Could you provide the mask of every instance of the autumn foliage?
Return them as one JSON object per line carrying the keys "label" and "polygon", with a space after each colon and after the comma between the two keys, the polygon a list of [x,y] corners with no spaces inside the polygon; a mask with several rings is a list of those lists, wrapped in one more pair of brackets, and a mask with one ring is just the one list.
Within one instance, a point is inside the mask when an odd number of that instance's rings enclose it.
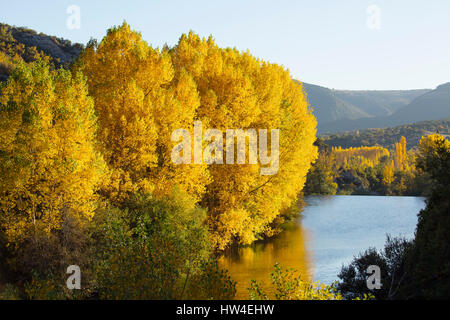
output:
{"label": "autumn foliage", "polygon": [[[119,27],[110,29],[100,44],[90,44],[74,68],[83,72],[88,79],[89,91],[95,102],[99,128],[98,137],[103,155],[112,173],[109,185],[100,191],[114,203],[120,202],[134,192],[150,192],[156,195],[163,196],[171,192],[175,186],[191,195],[193,200],[208,209],[208,221],[215,246],[222,249],[234,242],[248,244],[261,237],[274,234],[270,224],[293,204],[302,188],[311,162],[317,157],[314,143],[316,121],[309,108],[301,87],[293,81],[288,71],[278,65],[265,62],[235,49],[224,49],[217,46],[212,38],[203,39],[191,32],[181,37],[177,45],[172,48],[154,49],[125,23]],[[233,165],[205,164],[195,165],[173,165],[170,156],[174,144],[171,140],[171,133],[178,128],[186,128],[192,132],[195,120],[201,120],[205,128],[215,128],[224,132],[228,129],[280,129],[280,168],[275,176],[262,176],[259,171],[259,164]]]}
{"label": "autumn foliage", "polygon": [[[153,48],[125,23],[109,30],[101,42],[90,41],[77,60],[67,69],[31,49],[32,59],[24,59],[21,46],[13,53],[3,50],[0,60],[9,77],[0,87],[0,273],[6,272],[12,283],[26,283],[19,288],[21,297],[36,299],[97,297],[110,299],[133,298],[232,298],[235,292],[234,283],[225,272],[219,269],[212,253],[235,244],[249,244],[258,239],[274,235],[286,216],[292,215],[311,163],[316,159],[316,122],[301,85],[293,80],[288,70],[278,65],[255,58],[248,52],[219,47],[212,38],[204,39],[191,32],[182,36],[174,47]],[[271,134],[267,140],[268,155],[279,151],[276,175],[261,175],[261,169],[268,164],[263,161],[234,164],[174,163],[171,156],[176,143],[171,134],[180,127],[194,134],[194,123],[202,122],[204,130],[213,128],[225,133],[227,129],[279,130],[279,149],[272,151]],[[83,288],[76,296],[64,287],[65,266],[76,263],[84,269]],[[134,282],[135,290],[130,291],[129,281]],[[224,141],[224,151],[232,146]],[[9,36],[2,28],[2,39]],[[250,141],[245,139],[245,146],[248,151]]]}
{"label": "autumn foliage", "polygon": [[[0,56],[3,65],[10,77],[0,88],[0,271],[5,270],[15,282],[26,282],[19,294],[30,299],[52,299],[89,297],[95,294],[105,298],[232,298],[235,292],[234,283],[210,256],[213,252],[237,243],[247,244],[276,233],[285,216],[292,213],[311,163],[318,156],[315,145],[316,122],[302,88],[283,67],[255,58],[248,52],[219,47],[212,38],[204,39],[191,32],[182,36],[174,47],[153,48],[125,23],[109,30],[101,42],[91,41],[68,71],[37,53],[29,60],[7,53]],[[265,161],[238,164],[174,163],[171,157],[175,143],[171,134],[181,127],[193,134],[195,122],[201,121],[205,129],[213,128],[225,133],[226,129],[279,129],[279,161],[275,175],[260,175]],[[64,288],[65,265],[74,263],[84,267],[83,289],[76,297]],[[269,134],[267,156],[273,152]],[[136,288],[130,292],[130,280]],[[224,140],[224,150],[231,147]],[[245,146],[248,151],[250,142],[245,140]]]}
{"label": "autumn foliage", "polygon": [[321,151],[317,160],[308,174],[308,180],[304,190],[308,194],[371,194],[394,195],[428,195],[431,187],[431,182],[426,172],[416,167],[416,160],[418,155],[417,146],[407,150],[407,141],[403,135],[389,150],[380,146],[366,146],[345,148],[339,147],[332,147],[330,152],[328,145],[318,138]]}
{"label": "autumn foliage", "polygon": [[49,232],[60,227],[62,217],[70,211],[81,219],[89,219],[93,216],[98,198],[97,191],[107,170],[101,154],[97,150],[96,131],[97,123],[92,99],[88,95],[85,79],[81,73],[73,75],[67,70],[51,70],[43,60],[30,65],[20,64],[1,91],[0,128],[0,135],[2,143],[0,147],[0,205],[2,226],[10,242],[16,243],[29,227],[42,228]]}
{"label": "autumn foliage", "polygon": [[[77,60],[67,69],[43,54],[15,43],[5,28],[0,29],[0,70],[10,77],[0,86],[0,275],[7,274],[12,285],[6,286],[9,295],[32,299],[96,298],[119,299],[232,299],[236,293],[235,285],[226,272],[218,267],[215,253],[236,244],[250,244],[256,240],[275,235],[286,218],[299,211],[297,205],[312,163],[316,162],[308,177],[314,180],[306,190],[336,194],[338,184],[334,181],[344,172],[356,172],[388,194],[408,192],[407,187],[421,177],[421,166],[415,168],[416,153],[406,150],[406,139],[402,138],[391,151],[378,146],[344,149],[334,148],[318,154],[316,144],[316,122],[300,82],[294,82],[288,70],[236,49],[219,47],[211,36],[207,40],[192,32],[182,35],[174,47],[153,48],[125,23],[110,29],[100,43],[90,41]],[[194,123],[201,122],[205,129],[215,128],[224,133],[227,129],[279,130],[279,160],[277,174],[261,175],[264,162],[226,163],[175,164],[172,160],[173,148],[178,142],[172,141],[172,133],[181,127],[194,135]],[[281,299],[340,299],[332,287],[308,283],[290,271],[276,267],[272,279]],[[76,293],[68,292],[65,286],[65,266],[76,264],[84,267],[83,290]],[[257,283],[253,283],[250,292],[253,299],[268,298]],[[437,138],[422,139],[419,150],[432,150]],[[275,151],[268,137],[268,154]],[[229,144],[224,141],[224,158]],[[250,146],[249,138],[245,143],[246,151]]]}
{"label": "autumn foliage", "polygon": [[385,156],[389,156],[389,151],[382,147],[375,146],[371,147],[351,147],[347,149],[343,149],[340,147],[333,147],[332,151],[336,159],[336,164],[339,166],[344,166],[350,162],[355,158],[360,161],[362,165],[371,166],[376,165],[381,157]]}

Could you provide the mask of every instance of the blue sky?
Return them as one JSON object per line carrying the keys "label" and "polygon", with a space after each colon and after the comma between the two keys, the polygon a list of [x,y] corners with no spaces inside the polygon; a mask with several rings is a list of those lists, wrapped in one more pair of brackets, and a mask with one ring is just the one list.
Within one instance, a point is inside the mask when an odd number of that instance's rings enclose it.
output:
{"label": "blue sky", "polygon": [[[281,0],[237,1],[232,0],[222,1],[184,1],[130,0],[126,1],[74,0],[7,1],[0,0],[0,21],[17,26],[26,26],[40,32],[65,38],[75,42],[85,43],[92,37],[100,40],[111,26],[121,24],[124,19],[136,30],[141,31],[145,40],[154,46],[175,45],[181,34],[192,30],[203,36],[213,35],[219,45],[246,50],[263,59],[283,65],[299,80],[336,89],[400,89],[433,88],[440,84],[450,81],[450,0],[409,1],[397,0],[377,1],[357,0],[285,1]],[[68,29],[67,24],[67,8],[71,5],[76,5],[80,7],[81,29]],[[380,9],[379,29],[368,28],[367,21],[373,16],[366,11],[371,4]]]}

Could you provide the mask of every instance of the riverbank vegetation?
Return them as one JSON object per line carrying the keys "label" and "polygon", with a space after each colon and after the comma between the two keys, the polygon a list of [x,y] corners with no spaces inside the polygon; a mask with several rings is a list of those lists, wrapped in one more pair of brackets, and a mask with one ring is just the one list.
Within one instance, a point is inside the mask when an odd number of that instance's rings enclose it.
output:
{"label": "riverbank vegetation", "polygon": [[[425,209],[420,211],[414,239],[410,241],[400,238],[394,238],[388,237],[384,250],[378,253],[375,248],[370,248],[356,257],[350,265],[343,267],[339,275],[340,281],[337,288],[346,298],[360,297],[371,292],[379,299],[447,299],[450,295],[450,243],[449,239],[450,221],[449,217],[450,207],[450,201],[448,196],[450,188],[450,142],[440,135],[433,135],[421,138],[416,159],[416,167],[428,174],[432,183],[431,194],[427,200]],[[378,265],[383,272],[381,276],[382,286],[381,290],[370,291],[365,284],[366,275],[364,273],[369,265]]]}
{"label": "riverbank vegetation", "polygon": [[429,174],[416,164],[419,150],[417,146],[407,151],[407,139],[403,135],[391,150],[378,146],[366,146],[345,148],[339,147],[330,147],[319,138],[316,142],[319,148],[320,152],[317,160],[308,173],[307,180],[304,190],[305,194],[319,194],[388,195],[426,196],[430,194],[431,182]]}
{"label": "riverbank vegetation", "polygon": [[[342,300],[343,298],[334,286],[329,286],[318,282],[312,283],[307,279],[303,278],[305,275],[300,274],[295,270],[291,268],[284,269],[282,266],[276,263],[274,267],[274,271],[270,274],[272,288],[274,292],[273,296],[269,295],[262,286],[261,284],[254,280],[252,280],[251,285],[248,289],[251,300]],[[372,298],[371,294],[363,296],[363,299],[367,300]]]}
{"label": "riverbank vegetation", "polygon": [[[203,39],[191,32],[182,36],[176,46],[154,49],[125,23],[109,30],[102,42],[91,41],[70,68],[61,68],[50,60],[36,56],[31,59],[2,60],[8,69],[8,80],[1,84],[0,105],[0,266],[2,297],[36,299],[227,299],[234,297],[235,285],[226,272],[218,267],[214,253],[236,244],[246,244],[276,234],[284,220],[292,214],[312,161],[317,157],[317,148],[313,144],[316,134],[316,121],[306,101],[302,88],[283,67],[257,59],[247,52],[218,47],[212,38]],[[201,120],[206,127],[223,130],[230,128],[279,129],[281,138],[278,174],[270,176],[260,176],[260,164],[230,165],[175,165],[171,160],[172,145],[171,132],[182,127],[193,131],[194,120]],[[68,290],[66,269],[71,265],[78,265],[82,273],[81,290]]]}

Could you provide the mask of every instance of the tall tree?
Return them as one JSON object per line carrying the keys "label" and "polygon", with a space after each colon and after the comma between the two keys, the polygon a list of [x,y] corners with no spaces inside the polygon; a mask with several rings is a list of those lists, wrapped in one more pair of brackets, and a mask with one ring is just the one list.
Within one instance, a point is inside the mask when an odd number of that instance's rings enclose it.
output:
{"label": "tall tree", "polygon": [[171,161],[171,132],[177,129],[192,126],[195,110],[200,105],[195,82],[185,70],[175,70],[167,50],[160,51],[151,47],[142,39],[141,34],[132,30],[128,24],[124,23],[120,26],[109,29],[106,36],[98,46],[93,41],[88,47],[79,60],[75,69],[81,69],[88,78],[89,90],[95,101],[95,107],[99,116],[99,138],[104,156],[112,172],[111,182],[105,192],[111,201],[119,203],[135,192],[152,192],[156,194],[169,194],[176,184],[197,200],[203,195],[208,178],[205,166],[174,165]]}
{"label": "tall tree", "polygon": [[[294,203],[305,182],[306,175],[311,163],[317,156],[317,149],[314,145],[316,130],[316,122],[301,86],[294,82],[288,71],[278,65],[259,60],[248,53],[229,48],[223,49],[217,46],[212,37],[204,39],[191,32],[182,36],[176,46],[170,51],[175,69],[186,70],[196,82],[200,98],[200,105],[196,111],[196,117],[208,128],[216,128],[223,132],[228,129],[280,129],[279,162],[279,169],[275,175],[260,175],[261,164],[231,164],[223,165],[215,163],[207,166],[212,179],[201,202],[208,210],[209,220],[215,243],[218,248],[224,248],[233,241],[247,244],[265,235],[272,235],[274,231],[270,224]],[[224,141],[224,152],[228,148]],[[250,143],[246,142],[247,151]],[[268,151],[271,152],[270,142]]]}
{"label": "tall tree", "polygon": [[[233,49],[220,49],[211,37],[204,40],[192,33],[182,36],[176,46],[159,51],[148,46],[139,33],[132,31],[125,22],[121,27],[112,28],[98,46],[92,43],[82,55],[75,69],[81,69],[88,78],[89,90],[94,99],[99,119],[99,138],[104,156],[112,173],[111,184],[103,191],[112,201],[120,202],[137,191],[165,195],[177,186],[208,209],[208,220],[216,247],[222,249],[232,242],[249,243],[260,237],[274,233],[271,223],[291,208],[304,184],[306,175],[311,163],[318,155],[314,145],[316,121],[307,103],[301,86],[294,82],[288,71],[278,65],[265,62]],[[222,154],[213,151],[216,162],[207,162],[195,155],[192,163],[174,164],[171,160],[171,151],[176,143],[171,140],[174,130],[184,128],[192,135],[196,129],[195,121],[201,121],[204,129],[217,129],[224,135],[227,129],[268,129],[268,158],[278,150],[272,149],[271,129],[280,129],[279,161],[271,163],[277,167],[274,175],[261,175],[268,165],[254,164],[246,158],[238,164],[227,164]],[[230,141],[222,141],[224,154]],[[207,148],[208,141],[202,141],[199,146]],[[244,142],[247,150],[250,142]],[[195,143],[190,151],[195,151]]]}
{"label": "tall tree", "polygon": [[318,138],[315,143],[319,148],[320,152],[316,161],[308,172],[307,179],[304,190],[303,190],[305,194],[326,194],[331,195],[336,194],[337,189],[338,185],[333,181],[337,175],[336,168],[336,162],[334,154],[330,149],[329,146],[324,143]]}
{"label": "tall tree", "polygon": [[73,75],[67,70],[52,70],[45,61],[38,61],[29,65],[22,63],[17,67],[8,80],[1,88],[0,103],[0,135],[2,143],[0,147],[0,221],[10,241],[19,240],[28,227],[42,227],[48,232],[59,228],[64,214],[69,210],[80,218],[90,218],[93,214],[97,197],[95,192],[103,180],[106,169],[102,158],[96,147],[96,119],[92,99],[88,97],[85,80],[80,73]]}

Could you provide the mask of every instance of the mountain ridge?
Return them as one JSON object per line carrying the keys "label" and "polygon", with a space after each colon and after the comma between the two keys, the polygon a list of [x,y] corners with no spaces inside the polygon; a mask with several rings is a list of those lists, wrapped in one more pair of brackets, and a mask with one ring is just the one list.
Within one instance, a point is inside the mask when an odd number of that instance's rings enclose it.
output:
{"label": "mountain ridge", "polygon": [[425,115],[421,118],[417,116],[408,121],[403,122],[397,118],[401,118],[401,110],[405,110],[417,99],[437,89],[446,88],[445,84],[439,86],[435,89],[389,90],[337,90],[303,82],[303,88],[308,101],[311,106],[318,121],[318,130],[320,134],[327,133],[350,131],[375,127],[387,127],[424,120],[432,120],[450,117],[444,112],[440,112],[438,116],[428,118],[429,114]]}
{"label": "mountain ridge", "polygon": [[413,123],[421,121],[445,119],[450,117],[450,82],[438,86],[433,90],[426,92],[412,100],[410,103],[400,108],[390,115],[386,116],[354,119],[339,119],[335,121],[318,123],[318,130],[320,134],[350,131],[373,128],[384,128]]}

